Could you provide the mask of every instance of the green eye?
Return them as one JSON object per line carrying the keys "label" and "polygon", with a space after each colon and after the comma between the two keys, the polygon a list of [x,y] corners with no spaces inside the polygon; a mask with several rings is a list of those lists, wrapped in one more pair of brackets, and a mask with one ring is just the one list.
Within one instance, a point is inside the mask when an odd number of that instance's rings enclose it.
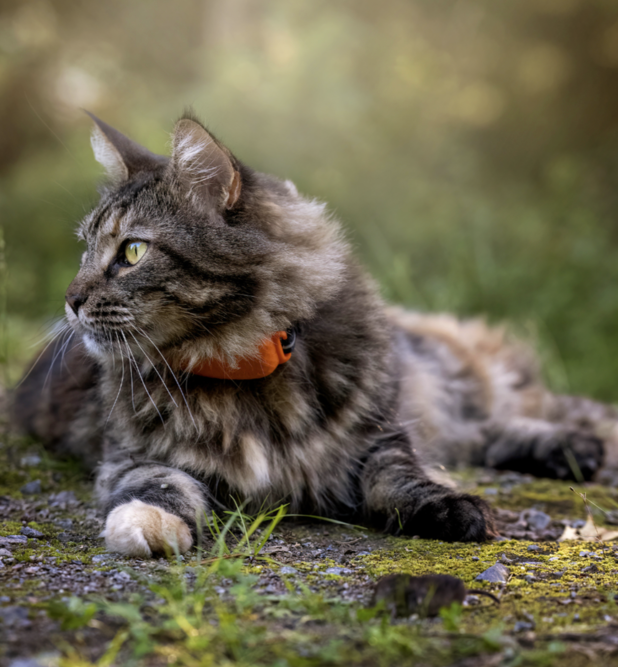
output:
{"label": "green eye", "polygon": [[127,244],[125,248],[125,256],[127,261],[132,265],[137,264],[146,252],[148,245],[147,243],[135,241]]}

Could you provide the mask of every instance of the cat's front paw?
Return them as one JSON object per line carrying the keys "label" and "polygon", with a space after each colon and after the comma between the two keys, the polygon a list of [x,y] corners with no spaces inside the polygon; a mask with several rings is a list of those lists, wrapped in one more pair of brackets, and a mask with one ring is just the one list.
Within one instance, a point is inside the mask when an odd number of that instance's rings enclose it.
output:
{"label": "cat's front paw", "polygon": [[468,541],[485,541],[497,535],[493,520],[492,512],[488,504],[477,496],[453,493],[443,495],[424,504],[413,516],[410,527],[407,532],[412,532],[424,538],[444,540],[449,542]]}
{"label": "cat's front paw", "polygon": [[176,549],[182,553],[188,550],[192,545],[193,539],[188,525],[180,518],[156,506],[135,499],[128,503],[122,504],[111,511],[107,518],[104,530],[102,534],[105,539],[106,546],[109,551],[116,552],[126,556],[139,557],[149,557],[154,554],[172,552]]}

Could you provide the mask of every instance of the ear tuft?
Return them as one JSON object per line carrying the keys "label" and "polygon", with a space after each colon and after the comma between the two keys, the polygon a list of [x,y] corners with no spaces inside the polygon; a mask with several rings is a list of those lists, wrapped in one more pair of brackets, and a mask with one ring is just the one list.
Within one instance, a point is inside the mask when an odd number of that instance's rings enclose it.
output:
{"label": "ear tuft", "polygon": [[182,118],[175,126],[173,140],[172,164],[181,182],[185,187],[189,196],[199,205],[213,205],[220,209],[231,209],[236,203],[241,193],[241,180],[239,172],[235,168],[232,156],[202,125],[192,118]]}
{"label": "ear tuft", "polygon": [[145,148],[130,139],[89,112],[85,111],[94,122],[91,138],[91,143],[96,160],[103,165],[111,181],[116,184],[126,180],[138,173],[158,170],[170,160],[166,157],[154,154]]}
{"label": "ear tuft", "polygon": [[95,160],[102,165],[111,181],[116,184],[128,179],[129,175],[128,169],[116,147],[111,143],[96,123],[93,127],[91,135],[91,144],[94,154]]}

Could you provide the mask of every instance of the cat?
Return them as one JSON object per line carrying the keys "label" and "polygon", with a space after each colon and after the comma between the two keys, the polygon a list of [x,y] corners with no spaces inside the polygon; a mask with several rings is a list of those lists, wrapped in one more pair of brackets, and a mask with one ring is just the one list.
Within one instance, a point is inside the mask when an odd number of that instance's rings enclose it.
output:
{"label": "cat", "polygon": [[616,455],[616,415],[610,407],[584,399],[552,395],[543,385],[534,356],[500,329],[446,315],[424,315],[386,307],[373,284],[354,259],[338,224],[323,204],[300,195],[293,183],[257,172],[244,165],[190,113],[175,123],[170,158],[153,154],[94,116],[92,143],[96,159],[105,167],[109,179],[99,203],[79,225],[79,238],[87,244],[79,271],[66,293],[66,317],[71,332],[44,352],[14,394],[14,421],[57,452],[77,455],[96,470],[96,494],[105,522],[106,548],[128,556],[147,557],[173,547],[185,552],[195,541],[201,515],[239,502],[251,513],[266,505],[289,504],[291,511],[358,522],[395,534],[453,541],[483,541],[496,535],[491,510],[484,500],[441,483],[434,473],[435,467],[468,464],[514,469],[552,478],[590,477]]}

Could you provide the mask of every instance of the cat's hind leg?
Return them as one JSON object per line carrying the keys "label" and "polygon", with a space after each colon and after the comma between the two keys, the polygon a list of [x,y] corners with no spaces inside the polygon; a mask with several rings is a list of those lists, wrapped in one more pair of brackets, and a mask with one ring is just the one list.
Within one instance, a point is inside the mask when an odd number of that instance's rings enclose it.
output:
{"label": "cat's hind leg", "polygon": [[364,500],[365,516],[370,523],[391,533],[450,541],[484,541],[496,535],[491,512],[486,502],[476,496],[457,492],[430,480],[417,459],[406,434],[397,433],[382,438],[372,447],[361,476],[361,488]]}
{"label": "cat's hind leg", "polygon": [[492,424],[486,428],[487,441],[484,464],[488,467],[527,473],[539,477],[580,481],[589,481],[603,464],[605,452],[604,441],[592,431],[561,422],[552,422],[539,419],[521,418],[514,419],[503,425]]}

